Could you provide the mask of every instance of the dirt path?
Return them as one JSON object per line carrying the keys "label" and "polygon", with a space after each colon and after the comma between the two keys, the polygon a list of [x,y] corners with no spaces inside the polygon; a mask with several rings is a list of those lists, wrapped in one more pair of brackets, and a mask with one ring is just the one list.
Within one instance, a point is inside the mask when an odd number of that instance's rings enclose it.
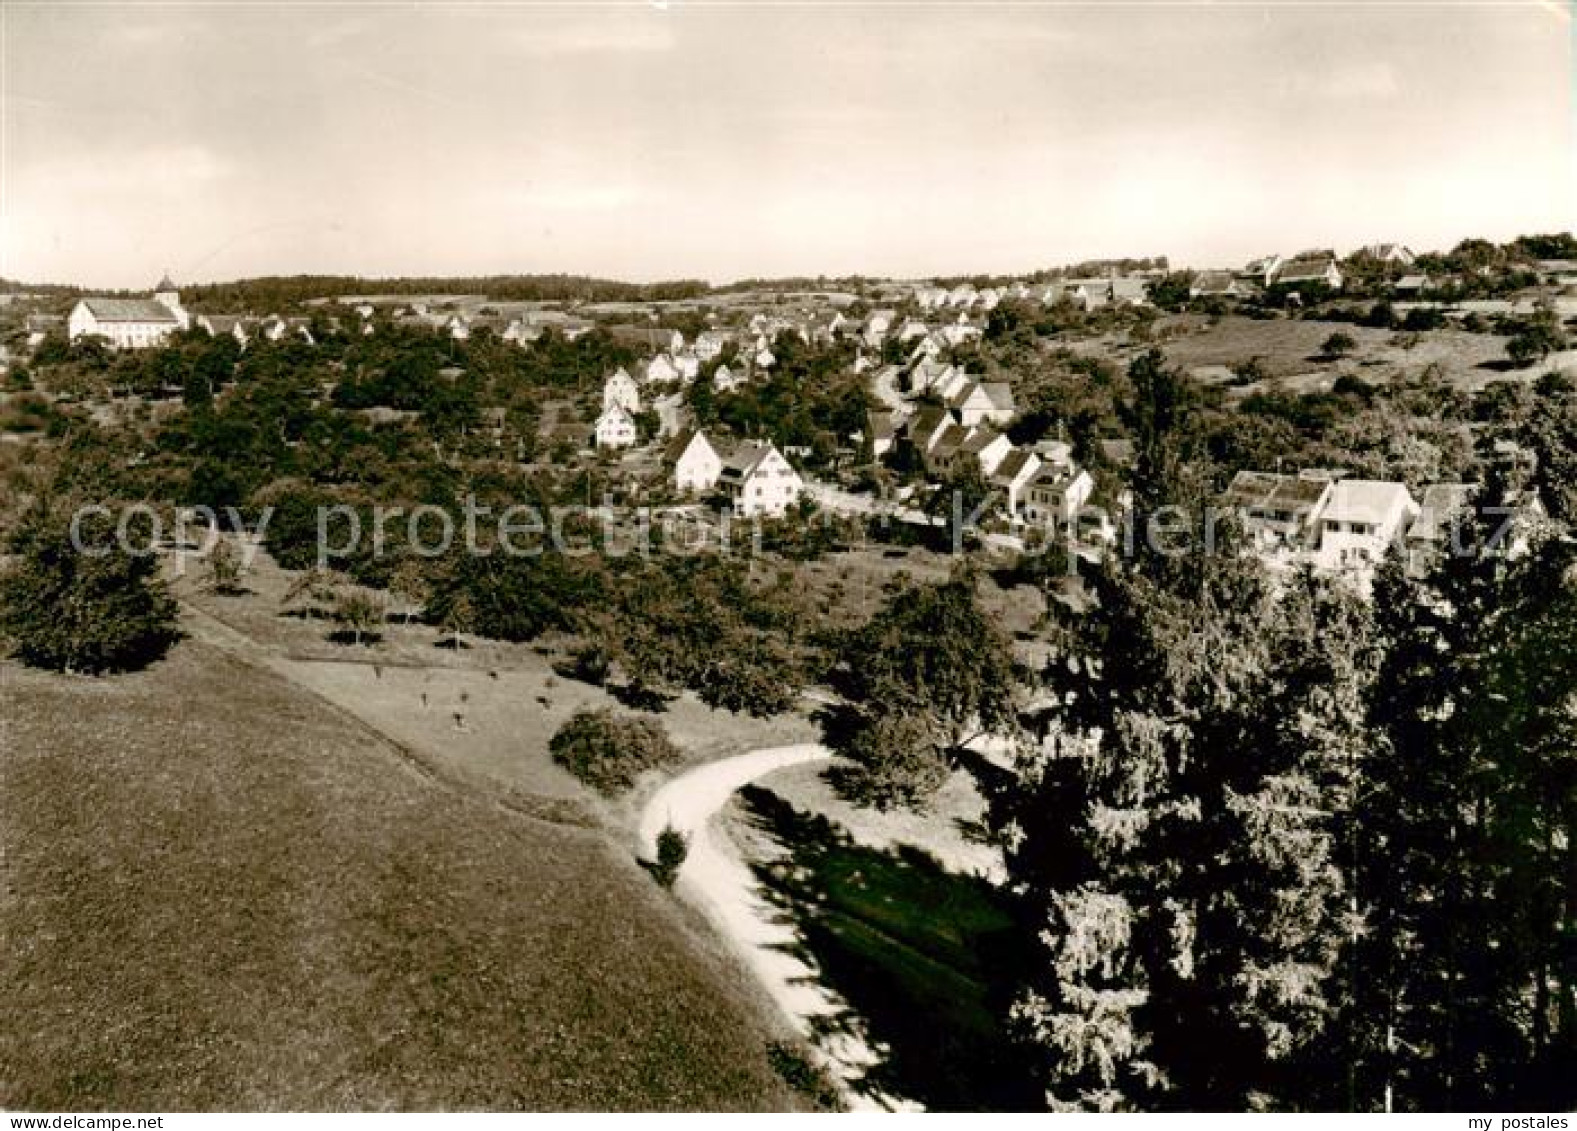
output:
{"label": "dirt path", "polygon": [[761,749],[702,765],[668,782],[645,804],[638,831],[645,850],[655,857],[655,838],[668,825],[690,836],[689,850],[676,889],[699,906],[736,950],[780,1009],[827,1058],[829,1068],[842,1080],[850,1107],[878,1110],[911,1105],[848,1087],[881,1059],[858,1034],[838,1030],[828,1036],[825,1023],[836,1018],[842,1030],[852,1014],[848,1003],[821,983],[817,969],[803,957],[794,925],[763,898],[751,873],[725,841],[714,819],[738,789],[785,767],[827,760],[831,753],[822,745],[805,744]]}

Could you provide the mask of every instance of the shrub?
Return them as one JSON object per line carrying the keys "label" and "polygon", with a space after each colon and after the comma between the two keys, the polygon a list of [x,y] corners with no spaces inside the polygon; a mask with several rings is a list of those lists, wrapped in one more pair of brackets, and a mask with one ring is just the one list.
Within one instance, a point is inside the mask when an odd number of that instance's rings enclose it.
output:
{"label": "shrub", "polygon": [[664,888],[672,887],[688,855],[689,847],[689,838],[683,833],[670,825],[664,827],[658,835],[656,843],[657,858],[651,873]]}
{"label": "shrub", "polygon": [[135,669],[161,658],[178,636],[176,605],[158,573],[158,561],[153,555],[133,553],[117,544],[109,520],[82,523],[78,545],[73,542],[68,514],[41,503],[28,510],[10,544],[18,559],[0,578],[0,629],[26,664],[56,670],[93,673]]}
{"label": "shrub", "polygon": [[549,743],[553,760],[587,785],[605,795],[612,795],[629,788],[643,772],[675,764],[681,756],[656,720],[630,715],[619,715],[608,709],[590,710],[582,709],[565,722]]}

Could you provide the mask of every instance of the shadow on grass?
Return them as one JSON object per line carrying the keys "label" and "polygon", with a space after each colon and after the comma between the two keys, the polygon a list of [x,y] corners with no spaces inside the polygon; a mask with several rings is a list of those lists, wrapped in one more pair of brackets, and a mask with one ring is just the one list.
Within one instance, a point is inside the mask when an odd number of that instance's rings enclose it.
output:
{"label": "shadow on grass", "polygon": [[1006,999],[1001,976],[1012,968],[1013,922],[1001,895],[987,881],[946,871],[933,857],[909,845],[886,851],[859,845],[829,819],[794,808],[770,790],[751,785],[739,793],[750,822],[784,849],[780,858],[753,866],[765,896],[795,930],[797,941],[790,949],[820,970],[822,982],[849,1003],[851,1015],[822,1018],[815,1035],[819,1042],[851,1031],[868,1037],[881,1058],[856,1085],[857,1090],[913,1099],[933,1110],[1021,1110],[1037,1108],[1040,1102],[1005,1027]]}

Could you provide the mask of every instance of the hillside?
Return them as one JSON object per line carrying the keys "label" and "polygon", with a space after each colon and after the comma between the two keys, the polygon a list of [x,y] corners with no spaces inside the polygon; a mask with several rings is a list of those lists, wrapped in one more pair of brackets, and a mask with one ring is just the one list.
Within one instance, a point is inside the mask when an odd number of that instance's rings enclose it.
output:
{"label": "hillside", "polygon": [[727,985],[732,973],[697,949],[672,902],[594,832],[531,821],[431,780],[357,724],[273,676],[191,641],[154,669],[110,681],[76,680],[0,665],[0,986],[0,1107],[46,1109],[786,1108],[795,1102],[768,1068],[764,1023]]}

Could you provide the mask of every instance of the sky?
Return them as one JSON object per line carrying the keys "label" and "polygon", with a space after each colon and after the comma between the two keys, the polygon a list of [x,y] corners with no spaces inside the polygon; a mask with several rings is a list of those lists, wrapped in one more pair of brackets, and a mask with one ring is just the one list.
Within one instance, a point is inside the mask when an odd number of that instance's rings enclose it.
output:
{"label": "sky", "polygon": [[449,275],[566,272],[630,279],[1013,273],[1100,257],[1162,255],[1187,266],[1233,266],[1260,254],[1395,240],[1426,250],[1476,236],[1573,229],[1577,200],[1572,8],[1563,2],[1368,2],[888,3],[839,0],[641,4],[209,2],[0,1],[0,277],[142,289],[167,270],[181,283],[271,274]]}

